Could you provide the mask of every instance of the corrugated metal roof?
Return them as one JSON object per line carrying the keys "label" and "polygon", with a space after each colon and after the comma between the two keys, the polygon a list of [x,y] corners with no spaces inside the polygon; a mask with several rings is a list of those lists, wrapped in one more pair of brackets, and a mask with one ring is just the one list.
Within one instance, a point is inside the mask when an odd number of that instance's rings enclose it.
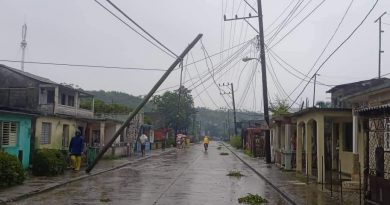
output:
{"label": "corrugated metal roof", "polygon": [[24,71],[13,68],[0,64],[0,68],[1,67],[5,68],[11,71],[27,77],[43,83],[52,84],[58,85],[59,84],[49,79],[32,74]]}
{"label": "corrugated metal roof", "polygon": [[371,111],[386,109],[390,109],[390,104],[385,104],[381,105],[375,106],[370,106],[364,107],[357,109],[354,110],[354,112],[359,113]]}

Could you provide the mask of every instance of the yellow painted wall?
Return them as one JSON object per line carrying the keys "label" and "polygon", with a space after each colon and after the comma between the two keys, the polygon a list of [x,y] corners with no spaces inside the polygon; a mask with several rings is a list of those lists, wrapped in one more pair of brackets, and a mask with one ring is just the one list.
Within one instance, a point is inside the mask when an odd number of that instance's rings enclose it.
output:
{"label": "yellow painted wall", "polygon": [[[308,122],[311,120],[315,120],[318,126],[317,133],[318,140],[317,141],[317,159],[318,159],[317,163],[318,171],[322,169],[321,159],[324,154],[324,116],[328,117],[332,117],[334,123],[352,122],[352,112],[311,112],[313,113],[308,113],[301,116],[296,117],[297,124],[304,122],[306,125],[306,133],[308,137],[309,137],[305,143],[310,143],[302,146],[308,146],[311,150],[311,142],[310,138],[311,132],[308,128]],[[342,162],[342,172],[350,174],[352,173],[353,157],[353,152],[344,152],[342,148],[343,148],[343,140],[344,136],[343,127],[341,123],[340,125],[339,135],[340,141],[340,159]],[[360,144],[363,144],[361,136],[358,140],[359,151],[360,153]],[[311,163],[310,150],[306,150],[309,154],[309,163]],[[297,163],[301,162],[302,159],[298,159],[297,156]],[[311,171],[311,166],[309,166],[309,174]],[[318,181],[322,181],[321,180],[319,175]],[[317,173],[320,175],[320,172]],[[304,172],[306,171],[302,170]]]}
{"label": "yellow painted wall", "polygon": [[[77,126],[76,120],[58,118],[56,117],[40,117],[36,120],[35,143],[35,148],[38,149],[44,148],[55,149],[62,149],[62,143],[63,125],[69,125],[69,132],[68,141],[69,143],[72,136],[73,136],[76,130]],[[42,123],[44,122],[51,123],[51,137],[50,144],[41,144],[41,137]]]}

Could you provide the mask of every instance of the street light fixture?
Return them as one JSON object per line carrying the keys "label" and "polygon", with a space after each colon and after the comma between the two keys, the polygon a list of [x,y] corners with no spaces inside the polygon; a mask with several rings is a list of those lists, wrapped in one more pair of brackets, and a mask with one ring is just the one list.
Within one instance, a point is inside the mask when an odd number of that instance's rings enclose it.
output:
{"label": "street light fixture", "polygon": [[242,60],[243,62],[247,62],[251,60],[258,60],[259,62],[259,59],[257,58],[248,57],[244,57]]}

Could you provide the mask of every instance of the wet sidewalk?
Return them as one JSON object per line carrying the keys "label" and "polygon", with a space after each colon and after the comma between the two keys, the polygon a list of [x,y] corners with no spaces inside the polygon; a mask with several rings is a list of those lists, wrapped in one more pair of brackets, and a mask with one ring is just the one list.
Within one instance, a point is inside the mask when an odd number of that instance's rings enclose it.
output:
{"label": "wet sidewalk", "polygon": [[312,205],[316,204],[323,205],[348,204],[359,205],[359,198],[353,199],[349,198],[343,199],[343,201],[340,200],[340,194],[337,192],[332,192],[332,197],[329,190],[325,188],[322,191],[322,185],[312,180],[307,185],[305,176],[294,171],[285,171],[281,169],[273,164],[266,164],[264,159],[252,158],[242,152],[242,150],[238,150],[232,147],[226,143],[222,143],[242,161],[252,168],[261,177],[269,183],[273,187],[278,190],[281,194],[290,199],[293,204],[303,204]]}
{"label": "wet sidewalk", "polygon": [[126,157],[113,160],[101,160],[93,169],[89,175],[84,171],[86,167],[82,167],[81,172],[75,172],[71,170],[66,170],[64,174],[62,175],[51,177],[36,177],[31,175],[27,176],[27,177],[23,184],[4,189],[0,189],[0,204],[4,204],[10,202],[26,198],[34,195],[40,193],[48,191],[64,185],[90,177],[117,169],[143,160],[171,152],[175,150],[175,148],[168,148],[164,150],[158,149],[147,152],[145,157],[141,157],[138,153],[130,157]]}

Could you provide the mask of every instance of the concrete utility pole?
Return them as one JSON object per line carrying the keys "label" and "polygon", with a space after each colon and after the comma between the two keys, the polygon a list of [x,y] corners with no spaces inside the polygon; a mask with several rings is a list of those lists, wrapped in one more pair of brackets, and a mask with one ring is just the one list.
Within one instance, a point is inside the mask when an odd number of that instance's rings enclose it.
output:
{"label": "concrete utility pole", "polygon": [[160,79],[153,87],[149,92],[144,98],[141,103],[137,106],[127,119],[115,133],[114,135],[108,143],[104,146],[90,166],[87,167],[86,172],[89,173],[103,156],[106,151],[110,148],[117,138],[130,123],[131,121],[145,105],[153,95],[156,91],[166,79],[169,75],[174,69],[184,58],[188,53],[195,45],[201,38],[203,36],[202,34],[198,34],[198,35],[186,48],[182,53],[173,63],[167,70]]}
{"label": "concrete utility pole", "polygon": [[24,71],[24,66],[25,56],[25,52],[27,45],[26,37],[27,35],[27,26],[25,23],[22,27],[22,38],[21,45],[22,53],[21,66],[21,70]]}
{"label": "concrete utility pole", "polygon": [[[266,122],[268,127],[269,127],[270,123],[269,122],[269,114],[268,99],[267,78],[266,69],[265,48],[264,37],[263,20],[262,7],[261,0],[257,0],[258,12],[257,10],[258,16],[253,16],[250,13],[248,17],[237,17],[237,15],[232,19],[227,19],[225,15],[224,17],[224,21],[227,21],[243,19],[255,18],[257,17],[259,22],[259,31],[260,51],[260,60],[262,72],[262,86],[263,90],[264,112],[264,118]],[[270,138],[270,130],[268,129],[266,130],[265,131],[265,147],[266,163],[271,163],[271,159]]]}
{"label": "concrete utility pole", "polygon": [[233,111],[234,121],[234,125],[235,135],[237,135],[238,134],[237,129],[236,112],[235,101],[234,92],[234,88],[233,83],[226,83],[221,84],[223,85],[219,84],[220,87],[225,86],[229,87],[230,85],[230,92],[226,92],[221,90],[221,95],[227,94],[231,94],[232,96]]}
{"label": "concrete utility pole", "polygon": [[[269,129],[270,122],[269,121],[268,95],[267,82],[266,66],[265,51],[264,37],[263,24],[263,20],[262,7],[261,0],[257,0],[258,6],[259,29],[260,45],[260,58],[262,73],[263,96],[264,106],[264,117]],[[270,131],[268,128],[265,132],[265,147],[266,161],[267,163],[271,163],[271,159],[270,140]]]}
{"label": "concrete utility pole", "polygon": [[386,12],[384,12],[376,21],[375,19],[375,23],[379,22],[379,54],[378,71],[378,78],[381,78],[381,56],[384,51],[382,49],[382,34],[384,31],[382,29],[382,17],[386,14],[388,13]]}

